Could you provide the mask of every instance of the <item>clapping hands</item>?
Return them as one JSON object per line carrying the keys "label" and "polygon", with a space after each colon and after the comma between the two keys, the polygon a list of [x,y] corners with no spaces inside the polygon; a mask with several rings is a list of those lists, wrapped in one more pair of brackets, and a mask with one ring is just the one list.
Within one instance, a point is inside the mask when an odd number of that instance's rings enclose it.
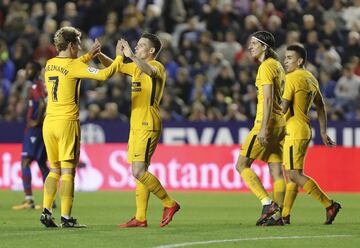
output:
{"label": "clapping hands", "polygon": [[[130,46],[126,40],[122,39],[119,39],[116,47],[117,55],[119,55],[123,55],[129,58],[135,57],[134,56],[134,54]],[[120,53],[118,54],[118,50]]]}
{"label": "clapping hands", "polygon": [[101,45],[98,39],[95,39],[95,41],[91,48],[90,49],[88,53],[89,53],[92,59],[96,58],[101,52]]}

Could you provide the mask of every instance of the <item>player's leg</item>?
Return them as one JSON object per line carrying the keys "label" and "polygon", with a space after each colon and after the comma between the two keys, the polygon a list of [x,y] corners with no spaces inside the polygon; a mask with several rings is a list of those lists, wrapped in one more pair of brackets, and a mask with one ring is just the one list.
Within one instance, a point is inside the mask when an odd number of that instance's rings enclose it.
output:
{"label": "player's leg", "polygon": [[147,219],[147,211],[150,192],[145,185],[138,180],[136,178],[136,210],[135,219],[141,222],[145,222]]}
{"label": "player's leg", "polygon": [[311,196],[318,201],[325,207],[326,211],[326,219],[325,224],[332,224],[332,223],[341,207],[342,206],[338,203],[330,199],[326,193],[322,190],[315,180],[305,175],[304,175],[302,170],[293,170],[291,171],[290,172],[290,178],[294,181],[300,186]]}
{"label": "player's leg", "polygon": [[13,206],[13,209],[16,210],[33,208],[35,207],[33,199],[32,190],[32,177],[31,172],[30,165],[33,160],[35,153],[35,142],[37,141],[35,129],[29,128],[24,134],[21,157],[22,157],[21,164],[22,179],[24,194],[25,192],[25,200],[21,204]]}
{"label": "player's leg", "polygon": [[35,206],[32,193],[32,187],[31,182],[32,184],[32,179],[30,167],[32,160],[31,158],[22,156],[22,159],[21,164],[22,178],[23,188],[25,195],[25,199],[21,204],[17,205],[15,205],[12,207],[14,210],[27,209],[35,208]]}
{"label": "player's leg", "polygon": [[269,163],[269,169],[274,183],[273,184],[273,199],[282,209],[284,200],[285,195],[286,185],[283,174],[282,169],[282,164],[280,163]]}
{"label": "player's leg", "polygon": [[46,179],[44,184],[43,199],[43,211],[40,218],[41,223],[47,227],[58,227],[54,220],[52,216],[52,208],[53,202],[57,192],[61,173],[59,160],[58,141],[56,131],[59,129],[55,128],[56,124],[49,122],[44,121],[43,132],[44,141],[46,149],[50,164],[50,171]]}
{"label": "player's leg", "polygon": [[237,162],[236,167],[237,170],[249,188],[261,202],[263,204],[261,205],[266,205],[271,204],[271,200],[272,201],[267,192],[263,186],[259,178],[254,171],[250,168],[252,163],[255,160],[250,158],[244,157],[240,155]]}
{"label": "player's leg", "polygon": [[63,228],[81,228],[86,227],[86,225],[80,224],[71,216],[71,212],[73,204],[74,194],[74,186],[75,168],[77,161],[72,160],[68,161],[61,161],[61,183],[60,187],[61,209],[61,222],[60,226]]}
{"label": "player's leg", "polygon": [[256,223],[256,225],[262,225],[266,220],[269,217],[276,212],[280,210],[276,203],[272,201],[267,192],[263,186],[259,178],[254,171],[250,168],[252,163],[256,159],[263,159],[264,154],[266,151],[265,147],[261,146],[256,139],[257,135],[257,131],[251,130],[240,151],[240,154],[236,166],[237,170],[249,188],[261,202],[263,206],[262,212],[260,217]]}
{"label": "player's leg", "polygon": [[238,160],[236,164],[236,169],[239,173],[247,185],[257,198],[261,201],[262,205],[267,205],[271,203],[271,199],[266,191],[263,186],[260,180],[254,171],[250,168],[254,159],[258,159],[258,158],[263,156],[265,148],[260,145],[257,140],[257,131],[251,130],[244,143],[241,148],[240,153]]}
{"label": "player's leg", "polygon": [[55,219],[52,216],[52,208],[53,204],[58,188],[60,177],[61,170],[60,169],[60,163],[58,162],[50,162],[50,171],[46,179],[44,184],[43,201],[43,210],[42,214],[40,218],[41,223],[47,227],[57,227],[59,226],[55,223]]}
{"label": "player's leg", "polygon": [[288,164],[287,169],[291,169],[289,173],[291,181],[295,182],[299,186],[303,188],[310,195],[321,202],[324,206],[326,208],[330,206],[332,202],[329,198],[320,188],[314,180],[307,176],[303,172],[304,162],[307,150],[308,145],[311,140],[291,140],[287,146],[289,156],[288,160],[289,166]]}
{"label": "player's leg", "polygon": [[[147,170],[150,163],[151,157],[155,150],[160,136],[160,132],[144,131],[143,130],[137,131],[132,130],[129,139],[129,146],[128,161],[132,163],[132,170],[133,176],[142,184],[137,184],[137,194],[140,193],[137,197],[137,214],[142,215],[146,211],[148,199],[147,191],[140,188],[144,185],[146,189],[162,201],[164,208],[163,218],[160,224],[161,227],[165,226],[171,221],[174,214],[180,209],[180,205],[175,200],[170,197],[158,179],[151,173]],[[134,218],[127,223],[120,225],[120,227],[147,226],[145,221],[142,222],[136,218]]]}
{"label": "player's leg", "polygon": [[74,186],[75,168],[79,161],[80,149],[80,125],[78,121],[65,121],[62,123],[63,127],[61,138],[59,144],[59,159],[61,162],[61,183],[60,187],[61,209],[61,222],[60,226],[63,228],[79,228],[86,227],[86,225],[79,224],[76,219],[71,216],[71,212],[73,204],[74,194]]}
{"label": "player's leg", "polygon": [[289,146],[289,162],[290,172],[290,179],[305,190],[305,191],[315,199],[319,201],[326,209],[326,220],[325,224],[331,224],[335,218],[341,206],[337,203],[331,200],[322,190],[316,182],[316,181],[311,178],[307,176],[303,173],[304,162],[306,155],[307,150],[310,140],[293,140]]}
{"label": "player's leg", "polygon": [[283,166],[283,146],[284,140],[286,133],[285,127],[279,127],[273,129],[270,134],[268,149],[267,148],[268,156],[267,161],[268,161],[270,173],[272,177],[273,181],[273,198],[276,203],[282,208],[285,195],[286,185],[284,178],[282,164]]}
{"label": "player's leg", "polygon": [[45,182],[45,180],[49,172],[49,169],[47,165],[47,156],[45,147],[42,135],[38,138],[42,138],[39,140],[39,144],[37,145],[36,160],[37,162],[42,175],[43,182]]}
{"label": "player's leg", "polygon": [[[117,226],[123,228],[136,227],[147,227],[146,213],[148,204],[149,197],[150,193],[146,186],[136,179],[136,215],[127,222],[122,224],[120,224]],[[135,142],[136,138],[135,136],[134,138],[134,131],[130,129],[128,144],[128,161],[131,165],[133,161],[133,159],[138,158],[138,153],[136,157],[135,158],[134,153],[135,146],[137,143]]]}
{"label": "player's leg", "polygon": [[160,224],[161,227],[165,226],[171,221],[173,216],[180,208],[179,204],[172,198],[169,195],[156,176],[155,176],[146,169],[148,167],[142,162],[133,162],[132,168],[134,177],[138,180],[152,193],[159,199],[160,199],[164,207],[163,219]]}
{"label": "player's leg", "polygon": [[53,162],[55,163],[51,163],[51,166],[50,171],[45,181],[44,186],[44,190],[43,209],[47,209],[51,212],[52,212],[52,208],[55,197],[58,190],[59,183],[61,172],[60,167],[60,163],[58,162]]}
{"label": "player's leg", "polygon": [[289,170],[285,170],[286,177],[289,179],[287,179],[286,190],[285,195],[283,208],[282,211],[282,217],[285,225],[286,224],[290,224],[290,216],[292,208],[298,193],[298,186],[295,182],[291,181],[290,176],[290,172]]}

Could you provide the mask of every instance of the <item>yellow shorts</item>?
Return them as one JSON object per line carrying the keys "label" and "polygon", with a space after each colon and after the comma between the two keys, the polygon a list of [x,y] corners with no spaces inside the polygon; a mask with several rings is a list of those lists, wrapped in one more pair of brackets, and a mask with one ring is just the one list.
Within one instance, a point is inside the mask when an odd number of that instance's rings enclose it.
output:
{"label": "yellow shorts", "polygon": [[257,160],[261,160],[268,163],[278,163],[282,162],[283,142],[285,136],[286,130],[285,132],[285,127],[280,127],[272,128],[269,132],[269,142],[266,147],[261,145],[257,139],[257,134],[259,133],[259,129],[255,129],[253,128],[250,132],[241,148],[240,153],[241,156],[246,157]]}
{"label": "yellow shorts", "polygon": [[284,152],[283,159],[284,157],[285,170],[302,170],[304,167],[304,162],[307,151],[307,149],[311,140],[309,139],[305,139],[293,140],[285,139],[284,146]]}
{"label": "yellow shorts", "polygon": [[137,162],[144,162],[149,165],[153,154],[158,143],[160,137],[161,131],[137,130],[130,130],[129,138],[128,143],[128,163]]}
{"label": "yellow shorts", "polygon": [[80,150],[80,125],[79,121],[61,120],[52,120],[48,121],[45,119],[43,127],[43,136],[49,162],[52,164],[57,162],[62,161],[74,160],[77,165],[79,160]]}

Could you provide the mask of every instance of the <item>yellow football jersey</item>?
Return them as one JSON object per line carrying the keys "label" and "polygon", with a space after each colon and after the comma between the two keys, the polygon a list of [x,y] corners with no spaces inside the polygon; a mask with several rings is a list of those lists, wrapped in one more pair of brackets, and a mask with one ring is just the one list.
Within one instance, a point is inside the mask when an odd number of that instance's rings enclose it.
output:
{"label": "yellow football jersey", "polygon": [[273,102],[273,106],[272,111],[269,122],[269,127],[276,127],[285,126],[285,121],[284,116],[281,110],[281,99],[284,79],[285,73],[283,68],[281,64],[276,60],[272,58],[268,58],[260,64],[257,74],[256,79],[257,97],[258,99],[256,115],[254,126],[254,128],[260,128],[263,116],[263,86],[267,84],[272,84],[274,88]]}
{"label": "yellow football jersey", "polygon": [[316,94],[321,94],[318,82],[314,76],[308,70],[302,69],[299,69],[287,74],[285,78],[285,88],[283,98],[291,102],[290,104],[289,113],[287,113],[286,127],[287,131],[287,139],[311,139],[311,134],[310,119],[308,116],[311,107]]}
{"label": "yellow football jersey", "polygon": [[91,59],[90,55],[87,54],[75,59],[71,58],[57,57],[48,60],[45,67],[45,75],[44,75],[46,87],[48,92],[48,100],[46,112],[46,120],[79,120],[79,101],[80,81],[82,78],[86,78],[98,80],[105,80],[113,75],[119,68],[123,60],[122,56],[118,56],[110,66],[102,70],[91,67],[84,63]]}
{"label": "yellow football jersey", "polygon": [[161,130],[161,120],[159,107],[165,85],[166,75],[164,66],[159,62],[155,60],[151,60],[149,64],[157,69],[157,73],[153,78],[142,72],[134,62],[121,65],[120,71],[132,77],[132,91],[131,96],[132,102],[130,128],[133,130]]}

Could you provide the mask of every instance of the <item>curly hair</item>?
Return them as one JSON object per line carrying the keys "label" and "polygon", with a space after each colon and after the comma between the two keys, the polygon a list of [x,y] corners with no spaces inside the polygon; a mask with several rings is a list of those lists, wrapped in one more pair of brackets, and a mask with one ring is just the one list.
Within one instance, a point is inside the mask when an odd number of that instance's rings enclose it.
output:
{"label": "curly hair", "polygon": [[74,43],[78,42],[81,36],[81,32],[75,28],[73,27],[62,27],[62,28],[58,30],[55,34],[54,39],[54,43],[56,48],[58,52],[63,51],[67,49],[69,43]]}

